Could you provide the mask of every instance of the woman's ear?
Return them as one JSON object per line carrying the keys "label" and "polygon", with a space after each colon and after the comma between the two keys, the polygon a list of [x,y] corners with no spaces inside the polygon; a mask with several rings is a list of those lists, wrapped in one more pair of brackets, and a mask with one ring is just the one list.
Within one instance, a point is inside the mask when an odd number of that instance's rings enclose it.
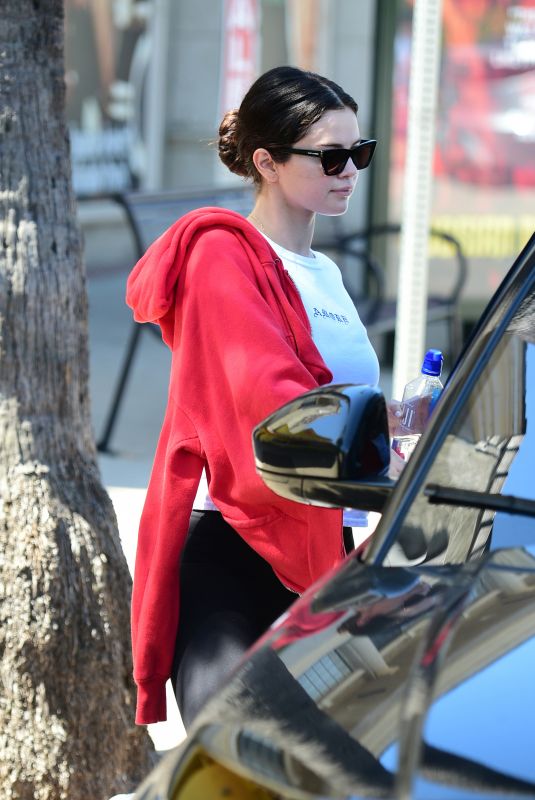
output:
{"label": "woman's ear", "polygon": [[278,179],[277,165],[268,150],[264,148],[257,148],[252,155],[252,160],[258,173],[261,175],[262,179],[269,183],[275,183]]}

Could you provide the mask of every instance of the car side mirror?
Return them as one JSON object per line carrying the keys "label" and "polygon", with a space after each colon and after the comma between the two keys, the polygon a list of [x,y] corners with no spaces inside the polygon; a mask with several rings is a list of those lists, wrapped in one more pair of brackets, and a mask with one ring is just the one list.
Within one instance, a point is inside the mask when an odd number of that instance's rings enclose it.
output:
{"label": "car side mirror", "polygon": [[341,384],[315,389],[304,394],[280,408],[257,426],[253,432],[253,444],[257,470],[268,487],[278,495],[298,502],[329,507],[352,507],[364,510],[381,511],[395,484],[387,475],[390,462],[390,442],[386,404],[382,391],[367,385],[351,385]]}

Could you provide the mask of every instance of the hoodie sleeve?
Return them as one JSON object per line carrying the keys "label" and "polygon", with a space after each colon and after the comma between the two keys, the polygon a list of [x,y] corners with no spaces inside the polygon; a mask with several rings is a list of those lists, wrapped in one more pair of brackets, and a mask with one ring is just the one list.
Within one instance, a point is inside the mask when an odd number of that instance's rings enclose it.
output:
{"label": "hoodie sleeve", "polygon": [[179,603],[179,570],[180,556],[187,533],[191,509],[203,467],[197,436],[191,424],[170,399],[159,439],[139,528],[137,545],[131,609],[134,678],[138,687],[136,717],[137,724],[146,724],[166,719],[166,704],[165,683],[170,674],[178,621]]}
{"label": "hoodie sleeve", "polygon": [[[285,500],[267,488],[256,472],[251,438],[254,426],[280,406],[319,384],[311,365],[319,355],[304,325],[300,336],[289,330],[275,264],[265,263],[260,269],[249,256],[242,241],[228,232],[203,232],[192,249],[179,290],[180,322],[175,321],[177,338],[174,391],[179,386],[184,400],[184,385],[188,385],[187,412],[194,422],[208,466],[209,490],[212,498],[227,520],[272,566],[285,584],[296,591],[301,591],[341,559],[341,511],[316,508]],[[323,365],[321,375],[326,383],[331,376]]]}
{"label": "hoodie sleeve", "polygon": [[[258,268],[253,264],[241,241],[229,233],[215,231],[202,233],[190,254],[178,303],[183,308],[179,359],[183,368],[196,367],[196,372],[202,371],[202,394],[208,393],[208,407],[195,404],[202,414],[197,416],[196,425],[207,413],[216,412],[210,420],[210,428],[217,419],[222,420],[222,430],[228,430],[229,414],[233,421],[246,417],[257,422],[283,403],[316,386],[318,382],[307,365],[305,347],[298,355],[295,335],[287,321],[284,304],[289,305],[280,288],[274,265],[267,263]],[[307,330],[305,339],[315,348]],[[330,379],[330,373],[325,369],[326,380]]]}

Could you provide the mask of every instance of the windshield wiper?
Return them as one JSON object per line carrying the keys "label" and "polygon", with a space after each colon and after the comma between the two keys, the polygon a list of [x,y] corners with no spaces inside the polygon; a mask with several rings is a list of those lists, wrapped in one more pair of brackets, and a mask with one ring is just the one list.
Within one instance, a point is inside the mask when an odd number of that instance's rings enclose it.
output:
{"label": "windshield wiper", "polygon": [[467,490],[435,484],[428,484],[424,490],[424,494],[428,497],[430,504],[453,505],[479,508],[485,510],[501,511],[508,514],[535,517],[535,501],[508,495],[499,495],[490,493]]}

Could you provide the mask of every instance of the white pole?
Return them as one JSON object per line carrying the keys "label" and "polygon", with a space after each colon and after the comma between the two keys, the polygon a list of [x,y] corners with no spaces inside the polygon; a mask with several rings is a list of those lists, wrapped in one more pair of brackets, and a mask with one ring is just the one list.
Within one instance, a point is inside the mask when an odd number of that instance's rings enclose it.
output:
{"label": "white pole", "polygon": [[401,224],[402,224],[398,289],[398,307],[395,336],[393,380],[393,397],[401,399],[405,384],[419,373],[422,362],[426,328],[428,254],[428,235],[432,194],[432,171],[436,104],[438,91],[442,4],[440,0],[415,0],[414,10],[409,98],[406,166]]}
{"label": "white pole", "polygon": [[150,26],[150,59],[147,90],[145,96],[146,165],[144,188],[150,190],[157,190],[162,188],[164,159],[166,118],[167,61],[170,19],[169,0],[154,0]]}

